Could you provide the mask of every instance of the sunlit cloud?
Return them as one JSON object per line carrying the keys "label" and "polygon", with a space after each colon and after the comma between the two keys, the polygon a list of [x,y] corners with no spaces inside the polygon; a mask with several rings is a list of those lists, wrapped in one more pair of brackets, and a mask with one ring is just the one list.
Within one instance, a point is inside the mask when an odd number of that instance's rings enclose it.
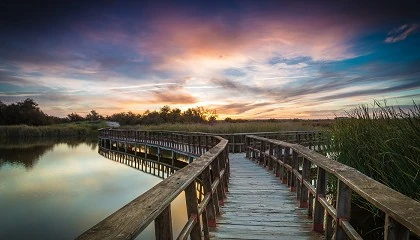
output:
{"label": "sunlit cloud", "polygon": [[405,40],[409,35],[414,34],[417,30],[419,26],[418,24],[405,24],[397,28],[393,29],[388,33],[388,37],[384,40],[386,43],[393,43]]}

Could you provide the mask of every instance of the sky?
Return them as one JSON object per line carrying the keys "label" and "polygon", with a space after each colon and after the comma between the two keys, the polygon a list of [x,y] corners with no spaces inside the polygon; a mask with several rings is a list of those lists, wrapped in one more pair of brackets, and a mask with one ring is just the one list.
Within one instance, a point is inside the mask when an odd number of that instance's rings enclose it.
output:
{"label": "sky", "polygon": [[46,114],[63,117],[74,112],[83,115],[94,109],[102,115],[124,112],[142,113],[147,110],[158,110],[165,105],[183,110],[198,106],[216,110],[220,120],[226,117],[249,119],[284,118],[333,118],[361,104],[373,104],[373,100],[386,101],[388,105],[408,106],[415,102],[420,104],[420,5],[413,1],[264,1],[231,0],[219,1],[140,1],[136,2],[107,0],[99,1],[38,1],[31,3],[17,0],[0,3],[0,101],[7,104],[30,98],[34,99]]}

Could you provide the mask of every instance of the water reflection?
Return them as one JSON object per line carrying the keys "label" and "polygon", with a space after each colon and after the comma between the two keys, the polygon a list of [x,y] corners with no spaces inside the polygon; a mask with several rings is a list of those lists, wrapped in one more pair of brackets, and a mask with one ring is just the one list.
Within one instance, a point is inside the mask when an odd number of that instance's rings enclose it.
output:
{"label": "water reflection", "polygon": [[1,144],[0,149],[1,156],[0,171],[0,239],[71,239],[77,236],[121,207],[146,191],[162,180],[158,178],[138,171],[113,161],[106,160],[98,154],[96,141],[90,142],[78,142],[56,143],[52,142],[13,144]]}
{"label": "water reflection", "polygon": [[52,150],[55,145],[60,143],[62,144],[66,144],[69,148],[74,149],[83,144],[91,147],[92,151],[95,151],[97,147],[97,141],[93,139],[81,141],[79,140],[65,140],[67,141],[59,140],[29,140],[9,141],[0,143],[0,168],[7,163],[14,164],[21,164],[28,170],[34,167],[39,159],[46,153]]}

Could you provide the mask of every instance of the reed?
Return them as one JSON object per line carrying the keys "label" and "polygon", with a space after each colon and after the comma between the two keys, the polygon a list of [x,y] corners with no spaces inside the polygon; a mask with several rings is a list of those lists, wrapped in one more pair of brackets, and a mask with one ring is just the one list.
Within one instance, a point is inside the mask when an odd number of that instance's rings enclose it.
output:
{"label": "reed", "polygon": [[61,138],[83,137],[94,136],[98,133],[97,129],[106,126],[102,123],[97,123],[79,122],[81,123],[62,124],[43,126],[12,125],[11,126],[0,125],[0,139],[3,141],[30,139]]}
{"label": "reed", "polygon": [[[292,120],[288,121],[258,121],[236,122],[217,122],[212,124],[200,123],[186,124],[188,123],[163,124],[157,125],[140,125],[134,126],[135,129],[144,130],[156,130],[179,131],[197,132],[216,133],[241,133],[264,132],[289,131],[325,130],[332,124],[332,120]],[[127,128],[133,129],[133,126],[127,126]]]}
{"label": "reed", "polygon": [[354,168],[376,180],[420,202],[420,108],[414,102],[412,107],[407,110],[388,106],[375,101],[373,107],[363,106],[359,106],[352,111],[347,113],[348,119],[344,119],[338,120],[331,130],[332,142],[330,152],[334,159]]}

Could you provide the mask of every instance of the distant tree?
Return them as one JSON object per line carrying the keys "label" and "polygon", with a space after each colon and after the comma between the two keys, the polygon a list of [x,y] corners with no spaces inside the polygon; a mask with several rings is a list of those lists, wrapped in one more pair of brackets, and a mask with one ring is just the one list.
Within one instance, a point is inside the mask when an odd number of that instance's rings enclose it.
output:
{"label": "distant tree", "polygon": [[141,115],[132,113],[132,112],[123,112],[119,113],[113,114],[112,115],[107,117],[108,120],[118,122],[122,125],[133,125],[141,123]]}
{"label": "distant tree", "polygon": [[159,112],[160,116],[164,123],[168,123],[170,120],[170,115],[169,117],[171,109],[170,106],[166,105],[162,107]]}
{"label": "distant tree", "polygon": [[176,109],[172,109],[169,114],[169,122],[172,123],[177,123],[182,122],[182,111],[178,108],[174,108]]}
{"label": "distant tree", "polygon": [[3,124],[4,120],[5,121],[4,117],[5,119],[4,112],[5,110],[7,106],[8,105],[4,104],[1,100],[0,103],[0,125]]}
{"label": "distant tree", "polygon": [[70,122],[81,121],[85,120],[82,116],[76,113],[70,113],[72,114],[68,114],[67,117],[68,118]]}
{"label": "distant tree", "polygon": [[85,118],[87,120],[91,121],[95,121],[103,119],[104,118],[95,111],[96,110],[91,110],[90,113],[87,114]]}
{"label": "distant tree", "polygon": [[140,121],[144,124],[160,124],[164,123],[164,121],[161,116],[159,112],[155,111],[151,112],[147,111],[142,115],[142,121]]}
{"label": "distant tree", "polygon": [[3,103],[0,104],[0,124],[9,125],[25,124],[30,125],[45,125],[50,123],[51,121],[50,117],[41,111],[36,102],[32,98],[28,98],[23,101],[7,105]]}

